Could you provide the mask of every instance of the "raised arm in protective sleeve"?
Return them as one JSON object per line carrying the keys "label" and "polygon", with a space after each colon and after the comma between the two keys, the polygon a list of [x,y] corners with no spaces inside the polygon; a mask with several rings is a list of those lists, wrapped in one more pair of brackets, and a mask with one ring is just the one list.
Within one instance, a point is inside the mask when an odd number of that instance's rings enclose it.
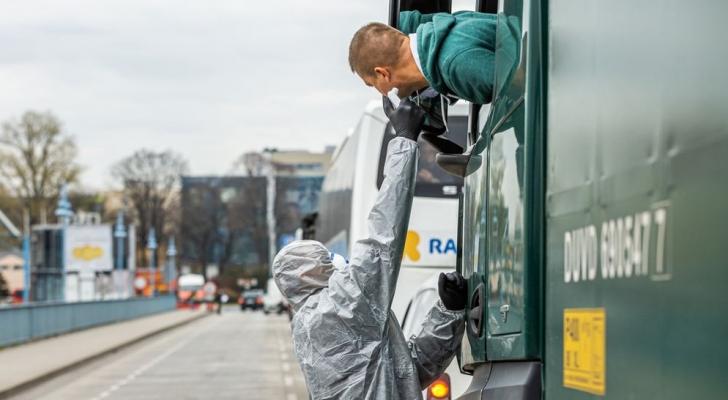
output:
{"label": "raised arm in protective sleeve", "polygon": [[[350,303],[357,303],[357,310],[364,312],[363,307],[367,308],[366,313],[373,317],[381,335],[386,324],[399,273],[414,192],[418,150],[416,141],[398,137],[390,140],[384,171],[384,179],[374,205],[368,217],[368,237],[358,241],[353,245],[347,277],[336,273],[330,282],[331,287],[340,294],[353,283],[359,288],[358,293],[351,293]],[[341,285],[340,290],[336,290],[336,285]],[[352,280],[342,283],[342,279]]]}

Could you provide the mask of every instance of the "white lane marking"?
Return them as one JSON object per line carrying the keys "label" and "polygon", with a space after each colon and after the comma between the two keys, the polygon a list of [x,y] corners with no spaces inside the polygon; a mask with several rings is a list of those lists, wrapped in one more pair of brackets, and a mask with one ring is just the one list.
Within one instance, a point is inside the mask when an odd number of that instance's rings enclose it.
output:
{"label": "white lane marking", "polygon": [[286,397],[286,400],[298,400],[298,398],[296,394],[294,393],[288,393]]}
{"label": "white lane marking", "polygon": [[202,334],[208,331],[221,322],[217,321],[214,325],[196,333],[166,351],[135,370],[118,382],[112,385],[91,400],[100,400],[109,396],[114,392],[135,379],[139,375],[143,373],[188,344]]}
{"label": "white lane marking", "polygon": [[188,344],[190,340],[182,341],[176,345],[140,367],[119,382],[110,386],[107,390],[98,395],[95,399],[102,399],[109,396],[112,393],[135,379],[139,375],[151,368],[184,346]]}
{"label": "white lane marking", "polygon": [[289,356],[287,352],[281,352],[280,356],[282,361],[284,361],[288,360]]}
{"label": "white lane marking", "polygon": [[285,376],[287,377],[284,377],[284,385],[288,387],[292,386],[294,381],[293,382],[293,378],[289,376]]}
{"label": "white lane marking", "polygon": [[282,363],[282,370],[285,372],[289,372],[290,370],[290,364],[286,362]]}

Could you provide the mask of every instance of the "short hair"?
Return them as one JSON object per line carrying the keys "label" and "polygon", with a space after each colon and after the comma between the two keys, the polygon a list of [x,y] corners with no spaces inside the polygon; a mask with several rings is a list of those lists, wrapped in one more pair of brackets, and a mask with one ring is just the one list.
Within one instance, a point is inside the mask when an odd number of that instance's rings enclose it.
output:
{"label": "short hair", "polygon": [[361,28],[354,34],[349,47],[349,63],[352,71],[363,77],[374,75],[374,68],[378,66],[393,66],[398,64],[400,55],[399,51],[405,39],[405,35],[401,32],[385,24],[374,22],[366,25]]}

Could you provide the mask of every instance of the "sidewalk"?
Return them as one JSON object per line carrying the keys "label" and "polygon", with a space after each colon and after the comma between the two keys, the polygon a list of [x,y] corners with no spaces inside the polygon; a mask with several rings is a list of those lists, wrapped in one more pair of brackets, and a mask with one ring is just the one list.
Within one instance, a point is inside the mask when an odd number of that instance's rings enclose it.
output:
{"label": "sidewalk", "polygon": [[205,311],[176,310],[137,319],[84,330],[0,350],[0,363],[3,367],[3,372],[0,376],[0,399],[28,386],[56,375],[67,369],[139,341],[153,335],[176,327],[208,315]]}

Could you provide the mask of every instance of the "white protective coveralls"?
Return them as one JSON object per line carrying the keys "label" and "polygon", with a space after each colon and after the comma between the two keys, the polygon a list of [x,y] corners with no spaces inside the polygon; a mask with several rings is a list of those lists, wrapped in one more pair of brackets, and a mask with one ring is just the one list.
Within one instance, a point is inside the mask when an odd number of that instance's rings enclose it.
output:
{"label": "white protective coveralls", "polygon": [[354,244],[349,264],[342,268],[333,266],[329,252],[321,243],[309,240],[293,242],[280,251],[273,262],[273,272],[276,283],[293,308],[292,330],[295,353],[300,363],[312,399],[356,399],[407,400],[422,399],[421,391],[441,375],[452,360],[460,344],[464,330],[464,311],[449,311],[438,301],[428,314],[418,334],[406,341],[391,308],[404,246],[413,196],[418,153],[417,142],[398,137],[390,141],[384,172],[384,180],[374,206],[368,217],[368,237]]}

